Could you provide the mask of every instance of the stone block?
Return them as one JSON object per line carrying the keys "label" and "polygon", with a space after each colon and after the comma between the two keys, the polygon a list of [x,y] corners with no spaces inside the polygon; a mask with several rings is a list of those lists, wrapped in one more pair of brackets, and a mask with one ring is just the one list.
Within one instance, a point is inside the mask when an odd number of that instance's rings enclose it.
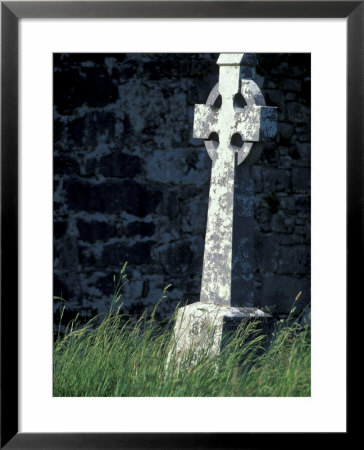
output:
{"label": "stone block", "polygon": [[282,89],[288,91],[293,91],[298,92],[300,91],[302,87],[302,83],[301,80],[297,79],[284,79],[282,85]]}
{"label": "stone block", "polygon": [[203,198],[202,196],[197,198],[193,198],[189,201],[185,202],[182,206],[182,227],[183,231],[187,232],[191,232],[194,234],[198,234],[205,235],[207,214],[207,197]]}
{"label": "stone block", "polygon": [[273,272],[277,270],[278,263],[279,249],[279,244],[276,238],[270,233],[261,233],[255,235],[255,243],[254,248],[256,257],[255,258],[255,266],[257,270],[261,273],[269,272]]}
{"label": "stone block", "polygon": [[99,110],[87,112],[85,115],[73,118],[67,122],[67,125],[64,130],[65,134],[64,141],[67,145],[75,147],[84,147],[86,146],[95,149],[100,141],[114,143],[115,125],[116,118],[114,112]]}
{"label": "stone block", "polygon": [[150,62],[146,62],[143,67],[143,74],[148,74],[149,79],[159,81],[164,78],[169,80],[174,79],[180,79],[181,77],[188,76],[191,70],[191,63],[185,58],[183,54],[166,54],[166,58],[161,62],[152,61]]}
{"label": "stone block", "polygon": [[287,92],[285,95],[286,102],[287,101],[292,101],[296,100],[297,96],[295,92]]}
{"label": "stone block", "polygon": [[58,275],[54,270],[53,279],[53,295],[64,299],[67,300],[71,297],[72,289],[70,290],[67,285],[67,278],[64,277],[62,273]]}
{"label": "stone block", "polygon": [[143,161],[140,157],[118,151],[114,151],[114,152],[101,158],[98,165],[100,174],[106,177],[121,177],[123,178],[128,177],[132,178],[139,174],[142,170],[143,166]]}
{"label": "stone block", "polygon": [[128,223],[124,229],[121,230],[124,231],[124,232],[126,236],[135,236],[137,235],[150,237],[154,234],[155,226],[152,222],[134,221],[129,223]]}
{"label": "stone block", "polygon": [[291,173],[292,185],[292,192],[297,193],[309,193],[310,187],[310,170],[305,168],[293,168]]}
{"label": "stone block", "polygon": [[[289,246],[299,245],[303,245],[307,243],[307,238],[301,234],[299,234],[296,232],[291,234],[287,234],[281,233],[283,234],[277,234],[277,240],[280,245]],[[296,228],[295,226],[295,231],[297,231]]]}
{"label": "stone block", "polygon": [[[115,285],[113,280],[114,276],[119,276],[114,274],[117,271],[107,270],[103,270],[92,274],[89,280],[89,284],[93,287],[99,290],[103,295],[105,297],[109,300],[109,305],[111,300],[114,293]],[[117,273],[119,273],[120,267]]]}
{"label": "stone block", "polygon": [[185,296],[190,300],[192,295],[193,296],[197,298],[198,301],[200,293],[201,285],[201,274],[191,274],[190,276],[186,277],[183,281],[183,286],[185,294]]}
{"label": "stone block", "polygon": [[299,211],[305,212],[309,217],[310,211],[311,199],[309,195],[299,195],[294,197],[295,208]]}
{"label": "stone block", "polygon": [[301,167],[310,167],[311,153],[311,146],[309,143],[305,143],[297,142],[291,151],[293,152],[292,155],[293,160],[292,162],[292,166]]}
{"label": "stone block", "polygon": [[274,89],[276,88],[276,84],[273,81],[269,80],[265,83],[265,87],[268,89]]}
{"label": "stone block", "polygon": [[305,226],[300,226],[296,225],[295,229],[295,233],[296,233],[302,236],[303,239],[305,239],[305,243],[308,244],[310,244],[310,232],[311,234],[310,224],[308,220],[307,223]]}
{"label": "stone block", "polygon": [[154,244],[155,246],[155,241],[151,240],[139,241],[131,245],[124,243],[111,243],[104,246],[102,253],[102,265],[105,267],[113,266],[120,267],[126,262],[132,267],[141,264],[147,264],[152,262],[151,251]]}
{"label": "stone block", "polygon": [[306,143],[310,141],[311,137],[311,133],[310,130],[306,129],[306,127],[300,130],[297,130],[297,138],[298,142]]}
{"label": "stone block", "polygon": [[155,210],[161,199],[162,195],[160,191],[156,190],[151,187],[140,184],[133,180],[124,181],[114,180],[109,180],[103,183],[97,183],[75,178],[65,181],[65,189],[68,199],[68,205],[69,209],[73,210],[116,214],[124,211],[139,217],[144,217]]}
{"label": "stone block", "polygon": [[279,90],[265,90],[264,92],[265,98],[266,96],[267,105],[278,106],[278,118],[283,119],[285,114],[286,110],[285,98],[283,92]]}
{"label": "stone block", "polygon": [[308,274],[310,271],[310,251],[308,246],[300,245],[281,247],[279,256],[278,263],[277,273],[282,274],[296,274],[294,275]]}
{"label": "stone block", "polygon": [[285,233],[291,233],[294,231],[295,225],[295,217],[280,211],[276,214],[275,214],[272,220],[272,229],[274,232]]}
{"label": "stone block", "polygon": [[264,208],[257,208],[255,211],[255,218],[257,221],[259,225],[260,230],[264,232],[267,232],[271,231],[272,227],[272,219],[273,215],[271,211],[266,207],[262,207]]}
{"label": "stone block", "polygon": [[280,210],[284,211],[288,211],[290,213],[295,213],[297,204],[295,199],[294,196],[290,195],[285,195],[283,194],[279,197],[280,201]]}
{"label": "stone block", "polygon": [[53,222],[53,229],[54,239],[58,239],[63,237],[66,231],[67,227],[67,222],[65,221],[57,220]]}
{"label": "stone block", "polygon": [[165,189],[162,193],[161,197],[161,201],[158,207],[156,212],[160,215],[168,217],[172,221],[179,217],[181,212],[182,199],[180,193],[177,189],[168,188],[170,189]]}
{"label": "stone block", "polygon": [[269,307],[274,315],[279,314],[289,314],[295,303],[295,299],[298,293],[302,292],[299,303],[296,302],[297,308],[294,314],[298,314],[301,312],[301,308],[310,301],[310,279],[307,277],[296,277],[288,275],[269,273],[261,278],[262,283],[260,287],[255,290],[255,299],[257,307]]}
{"label": "stone block", "polygon": [[55,90],[54,102],[57,106],[58,111],[64,114],[71,114],[75,108],[86,104],[91,107],[101,107],[116,101],[118,97],[117,87],[107,72],[105,67],[93,67],[73,68],[68,68],[67,70],[55,71],[54,76],[54,84],[58,87]]}
{"label": "stone block", "polygon": [[86,100],[86,103],[91,107],[102,107],[114,102],[118,99],[118,91],[116,83],[112,79],[105,68],[102,70],[92,67],[85,71],[85,76],[83,82]]}
{"label": "stone block", "polygon": [[281,144],[285,144],[290,143],[294,134],[294,129],[292,125],[287,123],[281,122],[279,122],[278,125],[278,133],[277,131],[279,141]]}
{"label": "stone block", "polygon": [[276,143],[272,142],[267,142],[262,146],[263,150],[260,156],[259,163],[259,165],[263,168],[267,166],[270,167],[274,166],[273,167],[277,166],[278,156]]}
{"label": "stone block", "polygon": [[186,239],[165,244],[154,249],[153,253],[154,259],[158,261],[162,266],[165,272],[166,273],[171,276],[184,276],[188,274],[201,273],[202,268],[203,248],[203,240],[200,236],[193,239]]}
{"label": "stone block", "polygon": [[62,114],[68,115],[73,113],[75,108],[82,105],[86,100],[85,97],[85,92],[83,88],[83,80],[79,68],[71,68],[65,69],[63,66],[62,70],[55,70],[54,75],[53,82],[56,87],[54,90],[54,103],[56,106],[58,112]]}
{"label": "stone block", "polygon": [[95,158],[91,156],[86,158],[81,168],[81,173],[80,171],[81,176],[91,176],[96,177],[96,176],[98,169],[99,162],[98,158]]}
{"label": "stone block", "polygon": [[111,238],[115,237],[115,226],[111,223],[104,221],[77,219],[77,226],[79,233],[79,239],[86,242],[93,243],[98,240],[106,241]]}
{"label": "stone block", "polygon": [[310,110],[308,107],[297,102],[290,102],[288,103],[287,104],[287,111],[288,117],[290,121],[295,122],[299,124],[304,123],[309,123],[310,119]]}
{"label": "stone block", "polygon": [[263,184],[265,192],[274,192],[287,191],[289,187],[289,172],[285,170],[277,169],[269,167],[264,167],[263,172]]}
{"label": "stone block", "polygon": [[263,197],[264,202],[263,206],[268,208],[271,213],[274,214],[279,210],[282,209],[282,198],[278,196],[275,192],[273,192],[268,194]]}
{"label": "stone block", "polygon": [[78,174],[80,171],[80,165],[78,161],[74,158],[69,155],[65,154],[61,154],[63,155],[54,156],[53,163],[53,167],[54,175],[61,174],[61,175]]}
{"label": "stone block", "polygon": [[261,333],[267,336],[271,334],[274,323],[273,317],[258,308],[252,307],[231,307],[197,302],[181,308],[178,311],[173,333],[173,337],[167,361],[167,366],[172,367],[194,364],[202,357],[211,357],[217,355],[222,349],[226,341],[242,322],[247,322],[258,321],[261,328]]}
{"label": "stone block", "polygon": [[257,165],[254,165],[252,169],[252,174],[254,181],[255,193],[257,193],[262,192],[263,188],[262,174],[262,170],[261,166]]}

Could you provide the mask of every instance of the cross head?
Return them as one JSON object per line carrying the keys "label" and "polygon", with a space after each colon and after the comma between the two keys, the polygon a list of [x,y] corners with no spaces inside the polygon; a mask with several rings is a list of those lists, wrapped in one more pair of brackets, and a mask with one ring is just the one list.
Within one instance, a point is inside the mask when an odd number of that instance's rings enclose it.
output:
{"label": "cross head", "polygon": [[219,81],[212,90],[205,104],[195,104],[194,119],[194,137],[204,139],[207,151],[212,159],[216,158],[217,151],[232,151],[237,153],[237,164],[245,163],[252,164],[257,158],[260,152],[252,153],[253,143],[268,141],[276,135],[277,107],[266,107],[264,98],[258,86],[252,79],[255,75],[256,55],[247,53],[239,54],[221,54],[217,62],[219,66]]}

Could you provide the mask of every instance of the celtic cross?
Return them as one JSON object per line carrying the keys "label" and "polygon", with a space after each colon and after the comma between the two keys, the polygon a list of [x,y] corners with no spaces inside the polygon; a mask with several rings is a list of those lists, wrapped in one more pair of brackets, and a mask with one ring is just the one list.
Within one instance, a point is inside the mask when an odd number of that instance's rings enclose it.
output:
{"label": "celtic cross", "polygon": [[253,304],[253,240],[254,188],[250,168],[259,156],[262,142],[272,139],[276,135],[277,107],[266,107],[264,98],[258,86],[254,81],[257,60],[255,54],[242,53],[240,54],[221,54],[218,59],[219,71],[219,82],[212,90],[205,105],[195,105],[194,120],[194,137],[204,139],[207,151],[212,160],[210,191],[200,301],[228,306],[246,306]]}

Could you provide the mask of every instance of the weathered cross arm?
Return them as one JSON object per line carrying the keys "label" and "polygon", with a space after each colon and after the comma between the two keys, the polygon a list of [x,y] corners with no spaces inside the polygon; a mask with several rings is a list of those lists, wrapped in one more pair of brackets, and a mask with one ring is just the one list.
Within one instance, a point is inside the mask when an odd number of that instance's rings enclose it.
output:
{"label": "weathered cross arm", "polygon": [[[277,113],[275,107],[270,107],[253,105],[241,108],[241,111],[236,111],[234,115],[233,123],[230,128],[232,134],[239,133],[243,141],[258,142],[270,141],[276,134],[276,123]],[[195,105],[194,138],[209,139],[211,133],[219,133],[219,123],[222,119],[219,120],[220,111],[214,107],[209,105]]]}

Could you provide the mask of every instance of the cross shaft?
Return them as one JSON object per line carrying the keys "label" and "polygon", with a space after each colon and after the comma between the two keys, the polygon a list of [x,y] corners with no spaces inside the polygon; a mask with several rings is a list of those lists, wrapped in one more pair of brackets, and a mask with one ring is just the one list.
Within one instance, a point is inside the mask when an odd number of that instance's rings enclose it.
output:
{"label": "cross shaft", "polygon": [[[252,254],[254,203],[254,191],[250,174],[250,169],[247,165],[253,163],[260,153],[259,148],[253,150],[253,144],[271,139],[276,133],[277,108],[265,106],[264,98],[259,88],[251,78],[255,73],[256,57],[251,54],[221,54],[217,62],[220,68],[219,75],[219,82],[212,91],[205,105],[195,105],[194,128],[194,137],[205,139],[205,144],[212,161],[210,190],[200,302],[215,303],[229,306],[234,304],[245,305],[251,304],[252,298],[253,259]],[[239,92],[247,104],[243,107],[236,105],[236,96]],[[234,145],[234,135],[239,135],[243,143],[241,147]],[[220,94],[222,102],[220,108],[215,107],[215,102]],[[218,134],[218,143],[212,141],[212,132]]]}

